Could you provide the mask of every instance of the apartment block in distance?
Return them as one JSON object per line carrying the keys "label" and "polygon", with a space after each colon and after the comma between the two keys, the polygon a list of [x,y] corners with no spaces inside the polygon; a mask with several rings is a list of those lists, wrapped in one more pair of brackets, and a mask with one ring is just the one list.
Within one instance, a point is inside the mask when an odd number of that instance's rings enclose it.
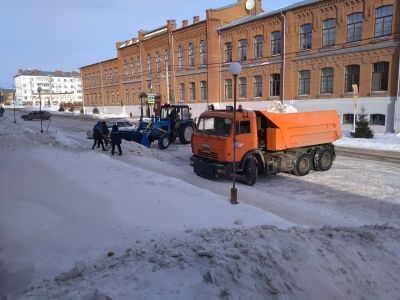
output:
{"label": "apartment block in distance", "polygon": [[118,112],[139,114],[141,100],[139,95],[143,92],[157,94],[163,103],[185,103],[191,105],[194,117],[204,111],[209,103],[221,108],[233,104],[233,77],[229,71],[230,62],[240,62],[243,68],[237,79],[237,100],[244,108],[263,109],[276,100],[292,104],[300,111],[336,109],[341,116],[344,129],[352,129],[356,105],[359,113],[363,107],[375,132],[391,132],[400,130],[399,78],[400,32],[399,2],[395,0],[305,0],[274,11],[263,12],[261,0],[249,7],[249,0],[239,0],[235,3],[221,8],[207,10],[205,21],[196,16],[190,24],[186,19],[179,28],[174,20],[168,20],[165,25],[150,31],[139,31],[136,38],[116,43],[117,54],[115,58],[81,67],[83,81],[84,105],[88,111],[96,107],[105,112]]}
{"label": "apartment block in distance", "polygon": [[62,104],[74,104],[81,106],[83,101],[82,92],[82,84],[80,74],[79,72],[65,72],[57,70],[53,72],[42,71],[34,69],[32,70],[19,70],[18,74],[14,76],[16,89],[16,98],[17,104],[27,106],[33,106],[38,107],[40,104],[38,89],[39,86],[42,89],[41,94],[42,107],[50,107],[48,106],[58,107]]}

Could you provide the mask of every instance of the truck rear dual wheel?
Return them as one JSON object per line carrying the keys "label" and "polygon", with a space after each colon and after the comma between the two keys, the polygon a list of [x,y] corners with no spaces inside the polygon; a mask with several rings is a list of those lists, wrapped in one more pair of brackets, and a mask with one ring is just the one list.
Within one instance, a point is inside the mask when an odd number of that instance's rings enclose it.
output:
{"label": "truck rear dual wheel", "polygon": [[297,176],[303,176],[307,175],[310,171],[312,166],[311,165],[311,156],[307,153],[303,153],[297,158],[294,165],[293,174]]}
{"label": "truck rear dual wheel", "polygon": [[253,186],[256,182],[258,174],[258,170],[257,161],[253,156],[246,161],[244,171],[244,183],[250,186]]}
{"label": "truck rear dual wheel", "polygon": [[324,148],[317,151],[314,157],[314,166],[316,170],[321,171],[326,171],[330,169],[333,163],[333,159],[334,157],[333,152],[331,148]]}

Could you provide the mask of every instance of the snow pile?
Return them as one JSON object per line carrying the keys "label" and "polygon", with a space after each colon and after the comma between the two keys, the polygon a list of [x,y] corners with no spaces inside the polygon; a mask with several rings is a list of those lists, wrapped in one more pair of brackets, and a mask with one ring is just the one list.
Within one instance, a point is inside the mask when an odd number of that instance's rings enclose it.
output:
{"label": "snow pile", "polygon": [[366,226],[358,228],[325,227],[319,230],[295,228],[280,230],[271,226],[259,226],[251,229],[215,229],[192,232],[188,230],[186,236],[178,237],[167,237],[143,243],[139,241],[125,249],[112,249],[96,261],[79,262],[71,269],[27,291],[17,299],[397,299],[399,294],[398,279],[400,272],[400,229],[382,226]]}
{"label": "snow pile", "polygon": [[297,111],[297,109],[291,104],[283,104],[282,102],[278,101],[274,101],[272,105],[267,106],[266,111],[268,112],[281,114],[284,113],[296,113]]}
{"label": "snow pile", "polygon": [[353,138],[350,133],[350,131],[343,130],[343,137],[339,140],[335,141],[334,144],[339,146],[370,149],[377,150],[400,151],[400,134],[388,133],[374,133],[374,137],[371,139]]}

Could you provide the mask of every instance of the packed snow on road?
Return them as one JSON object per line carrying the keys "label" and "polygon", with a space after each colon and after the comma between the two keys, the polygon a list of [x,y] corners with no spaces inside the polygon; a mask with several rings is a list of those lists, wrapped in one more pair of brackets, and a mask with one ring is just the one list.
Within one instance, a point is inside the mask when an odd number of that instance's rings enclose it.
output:
{"label": "packed snow on road", "polygon": [[[149,148],[130,142],[122,142],[122,157],[91,148],[93,141],[86,138],[86,132],[96,121],[77,117],[53,117],[51,123],[43,122],[44,133],[40,133],[40,121],[25,122],[20,119],[14,124],[11,111],[0,119],[0,150],[2,154],[0,168],[0,298],[7,299],[309,299],[400,299],[400,166],[395,164],[341,157],[337,157],[331,170],[324,172],[313,172],[303,178],[285,174],[260,178],[254,187],[238,184],[239,205],[231,205],[229,201],[231,182],[227,180],[206,180],[195,175],[189,163],[192,147],[176,143],[161,152],[154,144]],[[397,136],[393,136],[389,147],[395,148]]]}

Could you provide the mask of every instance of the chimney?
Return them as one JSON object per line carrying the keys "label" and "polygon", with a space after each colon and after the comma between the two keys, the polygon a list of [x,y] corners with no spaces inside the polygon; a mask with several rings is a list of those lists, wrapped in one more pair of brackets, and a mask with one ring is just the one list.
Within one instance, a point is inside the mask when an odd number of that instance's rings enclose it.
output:
{"label": "chimney", "polygon": [[174,20],[167,20],[167,26],[169,31],[172,31],[176,29],[176,21]]}
{"label": "chimney", "polygon": [[122,44],[121,42],[117,42],[116,44],[116,48],[119,49]]}
{"label": "chimney", "polygon": [[188,26],[188,20],[183,20],[182,23],[182,27],[184,27]]}
{"label": "chimney", "polygon": [[198,16],[194,16],[193,19],[193,24],[198,23],[200,21],[200,17]]}

